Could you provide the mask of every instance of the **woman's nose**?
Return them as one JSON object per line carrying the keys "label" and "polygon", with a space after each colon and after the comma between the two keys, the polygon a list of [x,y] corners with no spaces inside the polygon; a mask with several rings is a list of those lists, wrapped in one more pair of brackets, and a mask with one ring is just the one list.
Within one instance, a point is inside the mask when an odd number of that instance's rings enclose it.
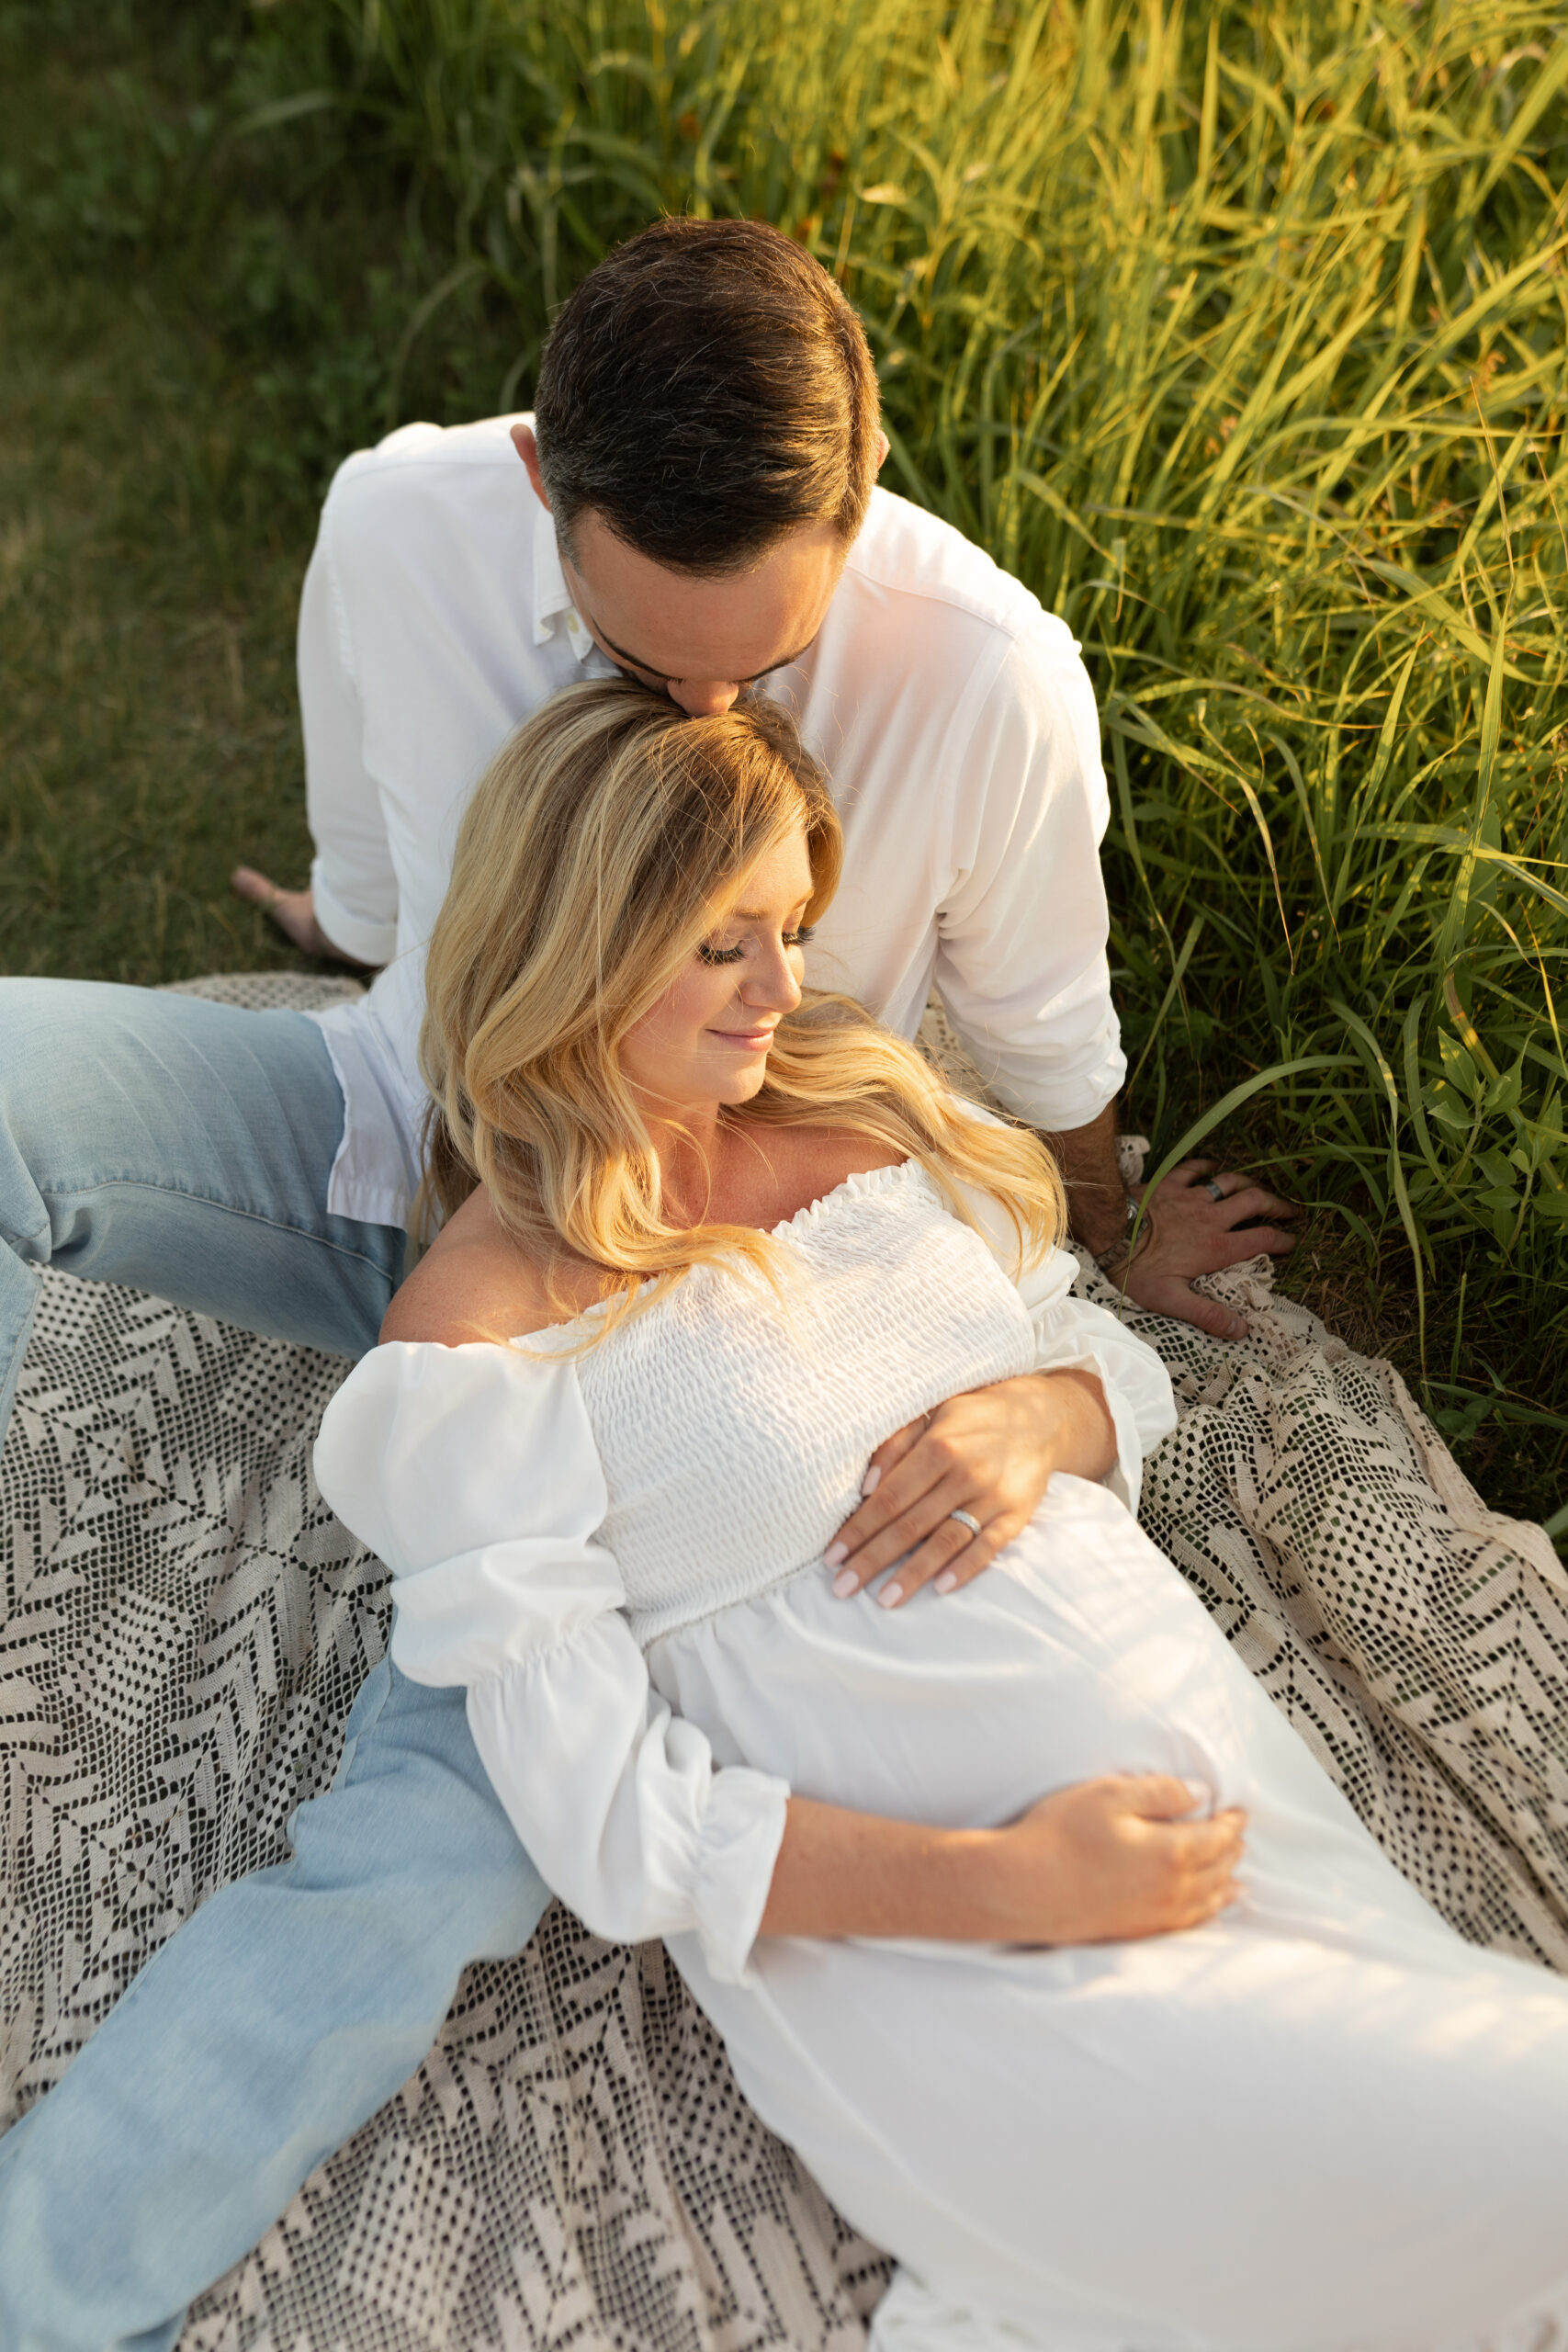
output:
{"label": "woman's nose", "polygon": [[789,951],[779,943],[765,959],[758,959],[750,971],[740,991],[743,1001],[756,1010],[778,1009],[784,1012],[793,1012],[801,1001],[802,989],[795,973]]}

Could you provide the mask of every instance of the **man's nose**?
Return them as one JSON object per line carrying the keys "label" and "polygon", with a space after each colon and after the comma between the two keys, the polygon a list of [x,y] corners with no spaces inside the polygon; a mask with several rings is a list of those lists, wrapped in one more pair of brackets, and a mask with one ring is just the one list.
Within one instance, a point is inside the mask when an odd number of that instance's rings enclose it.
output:
{"label": "man's nose", "polygon": [[738,698],[741,690],[739,681],[671,680],[667,681],[667,691],[677,705],[692,716],[716,716],[727,712]]}

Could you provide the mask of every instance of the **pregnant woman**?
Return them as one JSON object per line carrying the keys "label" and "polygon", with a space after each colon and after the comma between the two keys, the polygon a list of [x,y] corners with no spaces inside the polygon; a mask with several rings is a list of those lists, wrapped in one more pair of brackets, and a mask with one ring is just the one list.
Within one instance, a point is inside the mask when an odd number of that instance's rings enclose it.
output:
{"label": "pregnant woman", "polygon": [[[1461,1942],[1395,1873],[1134,1518],[1141,1455],[1172,1421],[1167,1380],[1154,1355],[1070,1292],[1055,1173],[1035,1140],[952,1098],[914,1053],[843,998],[802,996],[798,946],[836,874],[836,824],[823,784],[773,711],[690,722],[629,687],[575,688],[514,738],[473,801],[430,959],[424,1061],[435,1100],[429,1178],[444,1229],[326,1415],[316,1458],[323,1493],[396,1574],[395,1662],[418,1681],[465,1686],[476,1746],[523,1841],[562,1899],[610,1938],[664,1937],[758,2109],[900,2267],[873,2326],[885,2352],[1032,2346],[1055,2352],[1499,2352],[1568,2340],[1568,1986]],[[1214,1844],[1183,1933],[1054,1947],[941,1939],[889,1941],[815,1938],[803,1893],[827,1805],[941,1826],[982,1878],[999,1831],[1055,1791],[1061,1857],[1122,1774],[1178,1775],[1203,1814],[1246,1809],[1249,1842],[1239,1901],[1228,1842]],[[870,1452],[953,1393],[1045,1366],[1077,1372],[1101,1481],[1058,1474],[1034,1520],[971,1582],[963,1550],[984,1534],[936,1501],[944,1564],[863,1578],[833,1544]]]}

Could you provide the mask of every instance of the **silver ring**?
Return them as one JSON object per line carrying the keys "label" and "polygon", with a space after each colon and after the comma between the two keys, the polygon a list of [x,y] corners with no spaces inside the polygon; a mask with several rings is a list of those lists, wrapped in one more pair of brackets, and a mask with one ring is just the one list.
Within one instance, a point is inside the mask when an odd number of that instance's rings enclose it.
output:
{"label": "silver ring", "polygon": [[983,1532],[981,1524],[976,1518],[967,1511],[960,1509],[951,1511],[948,1515],[950,1519],[956,1521],[968,1529],[972,1537],[979,1537]]}
{"label": "silver ring", "polygon": [[1216,1202],[1223,1202],[1227,1196],[1216,1179],[1211,1178],[1204,1180],[1203,1187]]}

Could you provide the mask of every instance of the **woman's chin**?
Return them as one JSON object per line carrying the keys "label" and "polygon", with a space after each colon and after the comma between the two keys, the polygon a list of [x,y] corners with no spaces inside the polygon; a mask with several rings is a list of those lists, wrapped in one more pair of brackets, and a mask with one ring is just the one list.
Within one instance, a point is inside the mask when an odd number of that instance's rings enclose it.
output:
{"label": "woman's chin", "polygon": [[720,1082],[716,1099],[725,1107],[733,1107],[750,1101],[761,1091],[766,1078],[767,1056],[763,1053]]}

